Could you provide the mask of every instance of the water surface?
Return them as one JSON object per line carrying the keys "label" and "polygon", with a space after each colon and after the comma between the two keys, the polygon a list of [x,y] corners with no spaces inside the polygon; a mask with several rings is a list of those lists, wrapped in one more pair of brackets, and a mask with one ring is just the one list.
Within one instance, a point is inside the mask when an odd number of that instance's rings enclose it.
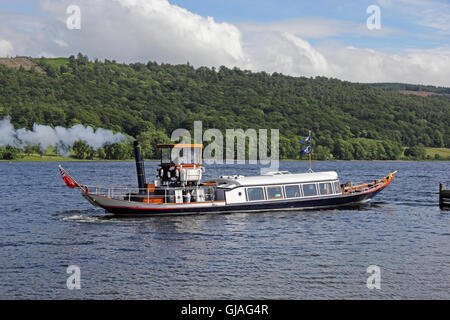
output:
{"label": "water surface", "polygon": [[[102,209],[93,207],[76,192],[65,187],[58,172],[57,163],[17,162],[0,164],[0,299],[289,299],[450,299],[450,211],[441,211],[438,206],[438,187],[440,181],[449,186],[450,162],[318,162],[313,164],[314,171],[337,170],[342,181],[362,182],[377,179],[394,170],[399,171],[394,181],[368,205],[358,209],[253,213],[215,214],[137,219],[120,219],[108,217]],[[81,183],[95,185],[136,185],[135,164],[131,162],[69,162],[61,164]],[[207,177],[230,174],[254,175],[260,172],[256,165],[207,166]],[[81,270],[81,290],[69,290],[66,285],[68,265],[78,265]],[[381,271],[381,289],[369,290],[365,283],[369,275],[366,271],[370,265],[378,265]],[[280,171],[305,172],[306,162],[281,162]],[[148,180],[153,179],[157,163],[145,162]]]}

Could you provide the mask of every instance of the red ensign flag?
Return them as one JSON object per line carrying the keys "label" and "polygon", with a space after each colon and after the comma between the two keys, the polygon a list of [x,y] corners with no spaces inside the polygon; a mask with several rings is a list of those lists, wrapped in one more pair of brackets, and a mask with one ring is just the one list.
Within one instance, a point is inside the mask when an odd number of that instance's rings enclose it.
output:
{"label": "red ensign flag", "polygon": [[63,172],[64,171],[60,169],[60,172],[63,180],[67,186],[67,187],[72,188],[74,188],[78,186]]}

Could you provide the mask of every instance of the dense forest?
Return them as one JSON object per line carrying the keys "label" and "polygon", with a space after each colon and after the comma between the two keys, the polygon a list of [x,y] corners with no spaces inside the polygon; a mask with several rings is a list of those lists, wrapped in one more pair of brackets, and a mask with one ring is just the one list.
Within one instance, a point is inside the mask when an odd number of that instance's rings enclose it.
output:
{"label": "dense forest", "polygon": [[[278,73],[252,72],[235,68],[195,68],[188,63],[181,65],[159,64],[155,62],[124,64],[113,61],[90,61],[87,56],[80,54],[67,58],[39,58],[33,60],[45,73],[20,68],[14,69],[0,65],[0,119],[8,115],[15,127],[31,129],[34,123],[68,127],[78,124],[100,127],[127,134],[140,140],[143,145],[146,158],[156,158],[155,143],[168,141],[172,131],[178,128],[193,130],[194,120],[202,120],[204,129],[280,129],[280,157],[286,159],[300,159],[301,146],[298,142],[308,134],[308,129],[313,132],[313,158],[318,159],[398,159],[402,157],[418,159],[425,158],[425,147],[450,147],[450,98],[446,96],[419,97],[376,88],[371,85],[354,83],[322,77],[311,78],[286,76]],[[128,146],[106,146],[94,152],[89,146],[79,142],[73,152],[81,158],[124,158],[132,156],[132,148]],[[13,151],[2,148],[0,153],[11,155]]]}

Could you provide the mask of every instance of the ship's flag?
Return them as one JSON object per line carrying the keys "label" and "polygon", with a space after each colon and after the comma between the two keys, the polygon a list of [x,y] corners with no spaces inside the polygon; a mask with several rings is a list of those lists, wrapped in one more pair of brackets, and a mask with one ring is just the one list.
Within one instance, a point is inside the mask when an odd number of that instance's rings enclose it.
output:
{"label": "ship's flag", "polygon": [[62,177],[63,181],[64,181],[68,188],[73,188],[77,187],[77,186],[73,180],[64,173],[64,172],[60,167],[60,173]]}
{"label": "ship's flag", "polygon": [[311,145],[309,145],[307,146],[301,150],[301,154],[310,154],[311,152]]}
{"label": "ship's flag", "polygon": [[303,140],[299,141],[300,144],[302,144],[310,141],[311,139],[311,134],[309,134],[308,137]]}

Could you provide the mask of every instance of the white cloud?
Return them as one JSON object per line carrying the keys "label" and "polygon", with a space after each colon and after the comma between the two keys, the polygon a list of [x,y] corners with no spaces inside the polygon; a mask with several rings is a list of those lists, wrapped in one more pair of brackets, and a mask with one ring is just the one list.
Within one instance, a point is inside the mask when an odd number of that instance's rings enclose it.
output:
{"label": "white cloud", "polygon": [[433,10],[431,9],[423,11],[423,18],[419,20],[419,24],[436,29],[439,34],[450,35],[450,5],[446,5],[447,10],[443,12],[439,10]]}
{"label": "white cloud", "polygon": [[47,0],[42,3],[42,10],[58,18],[53,23],[53,30],[59,40],[58,45],[58,52],[68,52],[61,44],[65,43],[76,50],[81,51],[91,57],[107,58],[127,62],[155,60],[160,62],[177,63],[190,63],[197,66],[204,65],[210,66],[224,64],[229,65],[233,64],[237,65],[246,58],[242,48],[241,33],[239,29],[232,24],[216,22],[213,18],[200,16],[180,7],[171,4],[166,0],[115,0],[111,1],[103,0],[81,0],[76,2],[81,10],[81,30],[70,30],[66,28],[66,19],[70,16],[65,13],[70,2],[64,3],[53,0]]}
{"label": "white cloud", "polygon": [[329,67],[325,57],[306,41],[288,32],[276,33],[265,32],[254,37],[249,45],[247,49],[251,58],[250,69],[258,71],[279,72],[292,75],[314,76],[319,74],[324,75],[329,74]]}
{"label": "white cloud", "polygon": [[425,50],[410,50],[400,53],[388,53],[378,50],[324,43],[313,46],[305,40],[288,33],[265,33],[252,39],[252,44],[247,47],[252,62],[251,69],[257,71],[278,72],[296,76],[322,76],[333,77],[345,80],[359,82],[400,82],[446,86],[450,86],[450,81],[448,77],[450,73],[450,48],[440,48]]}
{"label": "white cloud", "polygon": [[[0,42],[0,53],[5,51],[19,55],[44,56],[65,56],[82,52],[92,58],[109,59],[130,62],[155,60],[172,64],[189,62],[195,66],[235,66],[256,71],[279,72],[296,76],[315,76],[320,75],[353,81],[370,82],[392,81],[450,86],[450,48],[446,47],[427,50],[406,50],[397,53],[345,46],[330,41],[333,37],[348,34],[358,37],[382,37],[398,31],[384,27],[377,33],[369,32],[362,21],[360,25],[352,22],[320,18],[306,18],[267,23],[247,23],[233,24],[216,22],[213,18],[201,16],[163,0],[78,0],[77,4],[81,10],[81,30],[69,30],[66,26],[66,9],[73,1],[41,0],[40,5],[44,14],[40,16],[0,14],[1,25],[0,39],[8,39],[8,42]],[[383,5],[391,8],[407,1],[416,8],[423,3],[419,0],[379,0]],[[446,20],[435,19],[435,23],[444,24]]]}
{"label": "white cloud", "polygon": [[288,32],[304,38],[324,38],[349,32],[353,32],[357,25],[354,23],[346,21],[331,19],[327,19],[319,17],[311,17],[309,18],[301,18],[270,22],[247,22],[238,24],[239,29],[246,33],[253,32],[261,33],[262,32]]}
{"label": "white cloud", "polygon": [[64,41],[60,39],[55,39],[54,42],[61,47],[69,47],[69,45]]}
{"label": "white cloud", "polygon": [[10,41],[0,39],[0,57],[8,57],[12,56],[13,52],[13,46]]}
{"label": "white cloud", "polygon": [[391,54],[376,50],[347,47],[336,48],[335,46],[328,48],[323,48],[324,55],[332,65],[331,67],[333,76],[342,79],[361,82],[400,82],[435,85],[449,86],[450,82],[448,78],[450,71],[450,48],[439,48],[428,50],[410,50],[407,52],[399,54]]}
{"label": "white cloud", "polygon": [[357,23],[350,21],[324,18],[320,17],[306,17],[270,22],[254,22],[238,23],[237,25],[243,33],[281,32],[282,33],[287,32],[299,37],[308,39],[320,39],[345,35],[379,37],[384,37],[394,33],[399,34],[403,32],[384,25],[383,28],[374,32],[368,29],[364,19],[361,23]]}
{"label": "white cloud", "polygon": [[383,7],[395,12],[396,10],[399,14],[410,16],[410,20],[414,21],[418,25],[433,28],[437,34],[450,35],[450,5],[448,0],[443,2],[430,0],[378,0],[378,3]]}
{"label": "white cloud", "polygon": [[380,6],[387,8],[391,7],[392,5],[392,0],[378,0],[378,4],[380,4]]}

